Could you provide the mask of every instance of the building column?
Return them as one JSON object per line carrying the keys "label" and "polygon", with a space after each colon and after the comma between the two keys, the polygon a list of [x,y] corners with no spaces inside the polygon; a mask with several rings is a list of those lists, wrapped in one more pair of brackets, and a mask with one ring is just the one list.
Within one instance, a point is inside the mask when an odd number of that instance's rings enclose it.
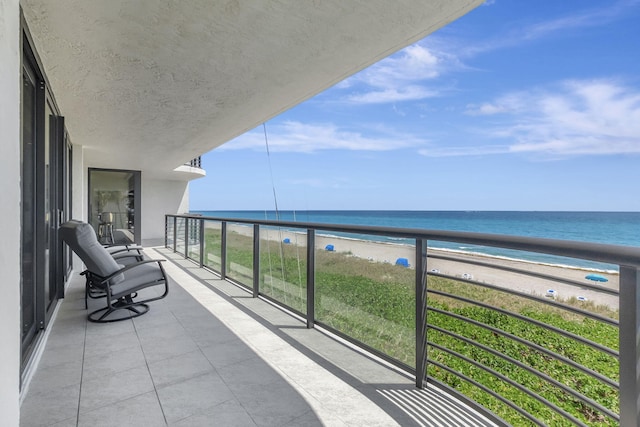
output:
{"label": "building column", "polygon": [[0,127],[1,131],[0,136],[0,182],[2,182],[2,207],[0,213],[0,270],[2,274],[0,306],[0,377],[0,412],[4,425],[19,425],[21,328],[20,313],[20,247],[21,199],[20,154],[21,150],[20,133],[21,60],[20,37],[20,13],[18,0],[0,0],[0,94]]}

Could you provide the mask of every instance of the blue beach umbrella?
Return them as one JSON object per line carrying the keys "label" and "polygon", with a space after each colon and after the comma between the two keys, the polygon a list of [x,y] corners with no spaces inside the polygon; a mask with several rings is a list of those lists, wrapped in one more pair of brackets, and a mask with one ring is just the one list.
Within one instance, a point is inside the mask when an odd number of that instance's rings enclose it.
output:
{"label": "blue beach umbrella", "polygon": [[586,279],[598,282],[607,282],[608,280],[607,278],[601,275],[595,274],[589,274],[585,276]]}
{"label": "blue beach umbrella", "polygon": [[407,258],[398,258],[396,261],[395,265],[403,266],[403,267],[407,268],[409,267],[409,263]]}

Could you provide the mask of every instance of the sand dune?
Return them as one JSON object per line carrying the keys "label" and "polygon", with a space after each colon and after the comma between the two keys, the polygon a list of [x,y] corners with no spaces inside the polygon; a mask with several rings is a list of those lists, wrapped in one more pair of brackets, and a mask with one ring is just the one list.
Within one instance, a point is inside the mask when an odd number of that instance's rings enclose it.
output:
{"label": "sand dune", "polygon": [[[590,288],[594,286],[617,291],[619,284],[619,274],[611,272],[597,272],[610,280],[603,284],[597,284],[584,277],[594,270],[566,266],[562,266],[496,257],[473,253],[466,253],[428,248],[427,272],[436,271],[440,274],[461,278],[465,277],[473,280],[530,294],[545,295],[552,288],[557,298],[583,297],[596,303],[606,305],[614,309],[618,309],[618,296]],[[408,245],[378,242],[330,236],[316,235],[316,250],[325,250],[327,245],[333,245],[334,251],[374,262],[382,262],[394,264],[398,258],[407,258],[411,269],[415,264],[415,247]],[[283,230],[261,229],[261,238],[281,242],[286,239],[293,245],[306,246],[306,234]],[[253,230],[249,227],[230,223],[228,231],[250,236]],[[541,275],[553,278],[539,277]],[[536,275],[526,274],[531,272]]]}

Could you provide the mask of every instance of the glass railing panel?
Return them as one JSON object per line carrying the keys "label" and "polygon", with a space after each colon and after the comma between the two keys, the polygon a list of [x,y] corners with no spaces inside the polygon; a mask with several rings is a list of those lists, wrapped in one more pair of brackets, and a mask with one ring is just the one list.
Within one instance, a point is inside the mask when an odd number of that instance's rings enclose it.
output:
{"label": "glass railing panel", "polygon": [[176,251],[184,255],[185,251],[185,231],[186,219],[178,217],[176,220]]}
{"label": "glass railing panel", "polygon": [[342,234],[338,237],[319,230],[316,236],[316,292],[315,311],[317,321],[396,360],[411,366],[415,366],[415,269],[415,243],[410,240],[397,244],[378,241],[379,237],[368,235]]}
{"label": "glass railing panel", "polygon": [[166,244],[167,248],[173,248],[174,240],[173,241],[174,233],[174,217],[167,217],[166,222]]}
{"label": "glass railing panel", "polygon": [[[632,304],[620,304],[620,274],[617,266],[551,255],[492,247],[436,241],[425,237],[429,246],[425,273],[427,277],[427,306],[426,310],[427,366],[425,374],[432,380],[443,383],[514,425],[618,425],[620,409],[620,328],[626,338],[621,347],[633,345],[634,329],[624,322],[619,329],[619,317],[629,316]],[[315,320],[346,337],[405,365],[415,366],[415,240],[316,230]],[[304,314],[306,305],[306,229],[281,230],[263,224],[260,228],[260,271],[259,284],[261,293]],[[226,275],[250,288],[253,283],[253,224],[228,223]],[[528,240],[511,240],[488,236],[459,236],[451,233],[451,238],[542,248],[557,254],[564,247],[568,252],[597,257],[601,248]],[[205,265],[221,268],[221,222],[208,220],[205,226]],[[636,266],[637,260],[626,251],[612,249],[608,257],[605,249],[601,258]],[[178,251],[185,252],[184,219],[178,218],[176,228]],[[623,381],[636,372],[634,363],[622,363]],[[623,273],[625,286],[635,284],[635,276],[628,267]],[[174,221],[169,218],[167,242],[172,243]],[[628,287],[624,287],[625,301],[634,301]]]}
{"label": "glass railing panel", "polygon": [[307,260],[306,229],[286,229],[262,226],[260,230],[260,292],[289,307],[301,313],[306,314],[306,274]]}
{"label": "glass railing panel", "polygon": [[201,220],[192,218],[188,219],[188,258],[193,260],[199,262],[200,258],[200,228]]}
{"label": "glass railing panel", "polygon": [[[523,411],[548,424],[573,424],[577,420],[588,425],[615,422],[619,409],[617,352],[619,348],[618,330],[619,304],[617,292],[619,275],[616,267],[567,258],[555,258],[528,252],[503,250],[499,255],[494,248],[476,246],[456,249],[431,241],[428,253],[427,309],[428,376],[447,384],[514,425],[535,425],[523,418]],[[548,401],[560,409],[555,411]]]}
{"label": "glass railing panel", "polygon": [[222,223],[218,221],[210,221],[206,220],[204,223],[204,251],[203,264],[215,271],[220,272],[222,268],[221,259],[221,231]]}
{"label": "glass railing panel", "polygon": [[236,223],[228,222],[227,227],[226,270],[226,275],[231,279],[248,287],[253,287],[253,225],[249,224]]}

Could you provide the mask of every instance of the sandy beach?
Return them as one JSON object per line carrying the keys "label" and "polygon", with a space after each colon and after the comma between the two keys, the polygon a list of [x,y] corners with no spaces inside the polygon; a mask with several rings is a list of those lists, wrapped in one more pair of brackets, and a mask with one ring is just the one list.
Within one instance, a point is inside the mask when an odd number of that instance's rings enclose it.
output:
{"label": "sandy beach", "polygon": [[[582,297],[597,304],[606,305],[614,309],[618,308],[618,296],[588,288],[588,286],[600,286],[604,288],[618,290],[619,276],[614,272],[596,271],[609,281],[600,285],[584,278],[595,270],[566,266],[562,266],[496,257],[474,253],[466,253],[428,248],[427,271],[460,278],[465,277],[475,281],[515,290],[524,293],[545,296],[551,288],[558,299],[565,299]],[[375,262],[395,264],[398,258],[405,258],[412,269],[415,264],[415,250],[413,246],[328,236],[316,235],[316,250],[324,250],[329,245],[333,245],[334,252],[346,254]],[[288,244],[306,247],[306,234],[284,230],[262,229],[260,238],[281,242],[288,238]],[[251,236],[252,228],[236,224],[229,224],[229,231]],[[551,276],[560,280],[537,277],[525,273],[534,272],[539,275]]]}

